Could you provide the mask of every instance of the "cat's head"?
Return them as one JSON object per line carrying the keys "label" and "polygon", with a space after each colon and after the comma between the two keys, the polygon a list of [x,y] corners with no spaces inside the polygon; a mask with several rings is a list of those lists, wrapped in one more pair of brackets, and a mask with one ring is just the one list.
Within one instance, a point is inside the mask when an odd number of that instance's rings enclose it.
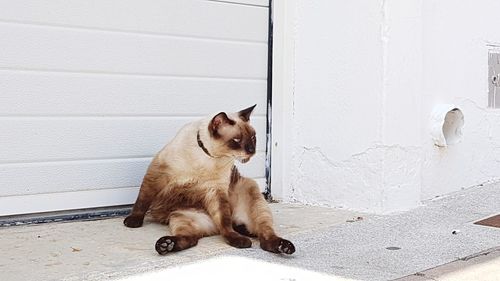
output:
{"label": "cat's head", "polygon": [[255,129],[250,124],[250,116],[256,105],[252,106],[235,113],[229,113],[221,112],[214,116],[211,120],[208,127],[213,144],[212,147],[215,151],[210,151],[215,156],[231,156],[243,163],[247,163],[256,151],[256,138]]}

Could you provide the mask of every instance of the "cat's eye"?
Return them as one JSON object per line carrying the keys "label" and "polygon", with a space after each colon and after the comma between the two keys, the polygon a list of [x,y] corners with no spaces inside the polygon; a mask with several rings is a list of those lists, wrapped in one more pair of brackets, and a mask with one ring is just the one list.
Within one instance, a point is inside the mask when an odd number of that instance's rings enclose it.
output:
{"label": "cat's eye", "polygon": [[255,141],[256,140],[256,136],[254,134],[251,138],[252,141]]}
{"label": "cat's eye", "polygon": [[239,138],[234,138],[233,141],[237,142],[235,143],[240,143],[241,139]]}

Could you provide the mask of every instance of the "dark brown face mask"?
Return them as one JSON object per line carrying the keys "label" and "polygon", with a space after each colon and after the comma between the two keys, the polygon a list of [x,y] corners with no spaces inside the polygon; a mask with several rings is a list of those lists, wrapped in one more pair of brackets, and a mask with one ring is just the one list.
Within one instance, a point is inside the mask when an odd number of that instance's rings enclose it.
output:
{"label": "dark brown face mask", "polygon": [[[256,152],[256,137],[254,128],[250,124],[250,116],[256,105],[242,110],[234,114],[229,115],[224,112],[219,113],[213,117],[208,127],[211,137],[222,146],[227,154],[234,155],[239,160],[244,163],[248,161]],[[211,152],[203,150],[209,155],[212,155]],[[203,146],[198,142],[199,146],[203,149]]]}

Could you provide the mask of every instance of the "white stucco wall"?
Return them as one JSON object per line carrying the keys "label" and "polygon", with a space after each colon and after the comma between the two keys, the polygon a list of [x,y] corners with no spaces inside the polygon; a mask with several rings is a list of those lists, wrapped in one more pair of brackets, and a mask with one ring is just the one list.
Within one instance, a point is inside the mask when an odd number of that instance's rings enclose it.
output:
{"label": "white stucco wall", "polygon": [[423,127],[422,140],[423,159],[422,172],[422,199],[426,199],[490,181],[498,180],[500,176],[500,110],[488,108],[488,50],[493,48],[492,45],[500,46],[500,33],[497,28],[500,24],[500,19],[497,12],[500,8],[500,2],[495,0],[463,1],[458,5],[452,0],[426,1],[422,4],[424,18],[422,31],[425,37],[422,44],[424,53],[423,60],[424,67],[422,93],[422,112],[427,115],[437,103],[454,103],[463,110],[465,121],[462,142],[446,149],[438,149],[432,146],[426,132],[427,127]]}
{"label": "white stucco wall", "polygon": [[[500,129],[500,111],[487,108],[487,63],[489,46],[500,41],[500,33],[494,29],[500,25],[500,18],[493,16],[500,7],[499,1],[463,1],[459,6],[450,0],[360,0],[356,1],[308,0],[292,1],[294,9],[289,8],[288,33],[292,38],[291,73],[291,90],[287,97],[291,99],[288,119],[285,124],[288,129],[288,161],[284,161],[285,178],[281,194],[284,200],[384,213],[409,209],[419,205],[423,200],[500,178]],[[430,135],[430,117],[435,106],[444,103],[456,104],[466,116],[462,142],[446,148],[440,148],[434,145]]]}

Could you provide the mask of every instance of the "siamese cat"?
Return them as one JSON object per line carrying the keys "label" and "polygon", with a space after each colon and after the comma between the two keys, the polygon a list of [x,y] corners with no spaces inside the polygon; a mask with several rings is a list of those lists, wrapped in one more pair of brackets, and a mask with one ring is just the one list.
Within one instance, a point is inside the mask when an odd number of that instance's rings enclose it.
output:
{"label": "siamese cat", "polygon": [[235,113],[221,112],[216,115],[185,125],[178,133],[153,159],[144,177],[137,199],[129,216],[123,222],[128,227],[134,228],[142,226],[144,217],[148,210],[155,221],[169,225],[172,235],[162,237],[156,242],[155,249],[161,255],[187,249],[196,245],[200,238],[213,235],[220,234],[230,246],[241,248],[251,247],[252,241],[247,237],[255,237],[259,239],[261,249],[275,253],[291,254],[295,252],[295,247],[291,242],[280,237],[274,231],[271,212],[256,182],[252,179],[241,176],[234,164],[236,159],[245,164],[256,152],[256,137],[254,128],[250,124],[250,117],[255,105]]}

